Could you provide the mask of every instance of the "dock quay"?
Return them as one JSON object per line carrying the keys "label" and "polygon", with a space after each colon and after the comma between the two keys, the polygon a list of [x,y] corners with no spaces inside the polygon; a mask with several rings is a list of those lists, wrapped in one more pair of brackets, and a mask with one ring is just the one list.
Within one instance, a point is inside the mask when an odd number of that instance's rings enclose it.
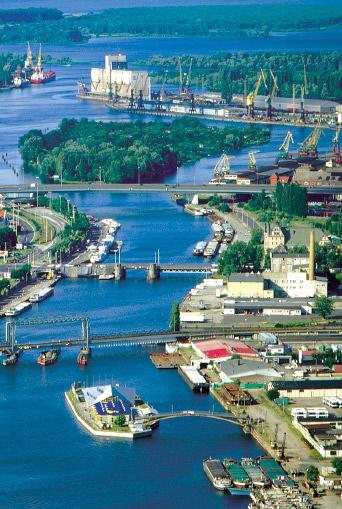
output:
{"label": "dock quay", "polygon": [[253,399],[251,395],[247,392],[242,389],[237,384],[229,383],[231,384],[226,384],[214,389],[218,396],[219,396],[219,400],[225,408],[231,405],[235,405],[244,406],[253,404]]}
{"label": "dock quay", "polygon": [[155,367],[159,369],[177,369],[181,366],[187,365],[188,364],[185,358],[178,352],[171,353],[159,352],[153,352],[150,356],[150,358]]}
{"label": "dock quay", "polygon": [[304,494],[297,488],[289,488],[282,491],[276,490],[277,489],[255,491],[250,494],[251,502],[248,506],[248,509],[273,509],[277,508],[286,509],[310,509],[314,507],[313,502],[310,497]]}
{"label": "dock quay", "polygon": [[[8,302],[4,303],[0,308],[0,317],[4,317],[12,310],[16,308],[22,304],[32,302],[38,302],[36,296],[42,292],[50,288],[54,287],[61,277],[59,276],[52,277],[54,278],[44,280],[40,282],[33,281],[29,284],[23,287],[19,295],[12,298],[9,295]],[[50,295],[52,295],[52,291]],[[47,293],[47,297],[49,296]]]}

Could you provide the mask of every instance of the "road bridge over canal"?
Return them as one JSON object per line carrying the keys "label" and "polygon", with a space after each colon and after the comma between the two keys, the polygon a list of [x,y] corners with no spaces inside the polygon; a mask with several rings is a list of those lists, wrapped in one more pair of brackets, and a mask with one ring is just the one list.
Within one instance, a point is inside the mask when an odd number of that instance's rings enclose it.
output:
{"label": "road bridge over canal", "polygon": [[[301,327],[276,330],[273,325],[257,324],[236,324],[223,327],[215,327],[211,324],[200,324],[196,327],[174,332],[167,330],[142,331],[130,332],[120,334],[112,333],[97,335],[91,334],[89,318],[85,316],[57,316],[43,319],[35,319],[19,320],[11,319],[6,321],[6,337],[0,344],[0,350],[11,350],[15,349],[24,350],[46,348],[64,348],[88,346],[97,348],[106,347],[139,346],[159,345],[184,339],[197,340],[224,337],[235,337],[250,338],[254,333],[263,332],[271,332],[279,334],[286,342],[316,343],[324,340],[325,343],[337,341],[341,342],[341,324],[322,326],[324,325],[308,325],[305,329]],[[38,328],[44,325],[54,327],[60,324],[77,322],[81,325],[81,333],[79,338],[44,339],[38,340],[27,340],[21,341],[17,336],[17,328],[21,326],[27,328],[31,326]]]}
{"label": "road bridge over canal", "polygon": [[[81,192],[93,191],[98,192],[127,193],[157,193],[180,194],[240,194],[252,195],[264,192],[269,195],[274,193],[274,186],[267,184],[257,184],[243,185],[231,184],[217,185],[195,184],[183,184],[175,185],[162,183],[130,184],[109,184],[101,182],[96,182],[92,183],[87,183],[45,184],[41,183],[32,185],[28,183],[8,185],[0,185],[0,193],[4,195],[11,194],[24,195],[30,193],[43,193],[54,192],[58,193]],[[330,187],[328,186],[307,187],[308,194],[322,196],[334,196],[342,194],[342,185]]]}

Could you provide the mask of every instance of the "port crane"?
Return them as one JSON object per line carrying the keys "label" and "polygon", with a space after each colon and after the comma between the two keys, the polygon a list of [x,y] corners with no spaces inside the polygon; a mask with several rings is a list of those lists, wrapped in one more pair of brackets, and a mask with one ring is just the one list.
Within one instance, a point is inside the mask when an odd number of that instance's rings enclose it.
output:
{"label": "port crane", "polygon": [[230,174],[230,161],[235,157],[231,156],[227,156],[224,152],[214,167],[214,178],[218,180],[219,184],[220,183],[224,182],[225,177]]}
{"label": "port crane", "polygon": [[187,93],[185,94],[190,94],[190,88],[191,78],[192,72],[193,58],[191,58],[190,61],[188,73],[187,72],[186,77],[185,86],[183,92]]}
{"label": "port crane", "polygon": [[282,443],[281,444],[277,452],[278,458],[282,460],[285,458],[285,452],[286,436],[286,432],[284,432],[283,437]]}
{"label": "port crane", "polygon": [[268,93],[266,99],[267,106],[267,110],[266,114],[268,120],[272,118],[272,101],[279,91],[278,82],[277,78],[274,74],[270,68],[270,73],[272,80],[272,88],[271,92],[269,92],[269,88],[267,86]]}
{"label": "port crane", "polygon": [[265,87],[266,87],[267,90],[267,83],[265,77],[264,71],[261,69],[259,73],[257,81],[254,90],[247,95],[246,100],[247,114],[254,118],[255,113],[254,109],[254,105],[256,97],[258,94],[260,87],[263,81]]}
{"label": "port crane", "polygon": [[279,151],[278,160],[282,159],[286,159],[289,158],[289,150],[290,144],[293,144],[294,142],[292,133],[289,131],[288,131],[285,137],[283,142],[279,148]]}
{"label": "port crane", "polygon": [[279,426],[277,422],[275,425],[275,431],[273,441],[271,441],[271,445],[270,443],[272,449],[277,449],[278,447],[278,428]]}
{"label": "port crane", "polygon": [[323,126],[319,125],[314,128],[314,129],[309,135],[300,145],[299,152],[299,156],[303,157],[310,157],[317,158],[318,155],[317,146],[322,133],[322,127]]}

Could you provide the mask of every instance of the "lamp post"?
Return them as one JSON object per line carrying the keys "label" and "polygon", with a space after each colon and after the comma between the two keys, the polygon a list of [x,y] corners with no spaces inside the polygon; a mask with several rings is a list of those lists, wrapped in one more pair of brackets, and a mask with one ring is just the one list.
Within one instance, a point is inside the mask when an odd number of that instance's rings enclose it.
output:
{"label": "lamp post", "polygon": [[102,184],[102,169],[100,166],[99,171],[99,177],[100,187]]}
{"label": "lamp post", "polygon": [[138,168],[138,185],[140,185],[140,177],[141,179],[140,174],[140,168],[138,165],[137,170]]}

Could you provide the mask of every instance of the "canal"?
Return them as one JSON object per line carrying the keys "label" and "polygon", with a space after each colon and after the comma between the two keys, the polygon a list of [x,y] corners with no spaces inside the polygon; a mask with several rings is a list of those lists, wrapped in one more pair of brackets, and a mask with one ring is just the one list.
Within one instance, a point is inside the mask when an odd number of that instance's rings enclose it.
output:
{"label": "canal", "polygon": [[[235,425],[217,421],[189,418],[164,422],[151,439],[136,441],[98,439],[86,434],[75,421],[64,401],[64,393],[73,381],[84,380],[90,384],[116,381],[136,387],[137,392],[160,411],[195,408],[205,410],[218,407],[210,396],[193,394],[175,371],[156,371],[149,359],[150,349],[144,348],[99,349],[95,351],[88,368],[76,366],[76,350],[63,351],[56,365],[43,369],[36,365],[37,352],[25,352],[16,367],[0,369],[0,417],[2,473],[0,481],[0,509],[55,509],[68,506],[77,509],[180,508],[247,508],[248,498],[217,494],[204,476],[201,462],[209,456],[226,457],[257,456],[261,449]],[[126,114],[113,115],[102,105],[79,101],[75,97],[77,79],[88,76],[90,66],[101,63],[105,53],[117,51],[126,52],[131,60],[158,53],[179,54],[183,52],[212,53],[219,50],[245,50],[251,47],[252,40],[215,39],[190,40],[127,39],[101,40],[70,47],[46,47],[45,52],[56,55],[69,55],[76,63],[69,67],[56,66],[58,80],[43,87],[32,87],[2,95],[0,103],[0,153],[7,152],[16,167],[21,166],[16,144],[19,136],[31,128],[51,129],[65,116],[86,117],[102,120],[130,120]],[[25,317],[56,315],[88,314],[93,332],[144,330],[167,327],[172,302],[180,301],[199,278],[163,275],[161,280],[151,284],[146,283],[144,273],[132,273],[124,282],[104,281],[63,281],[57,285],[54,296],[34,307]],[[118,238],[123,240],[123,259],[153,261],[155,250],[160,249],[161,261],[190,261],[192,248],[196,242],[209,237],[210,229],[207,220],[186,214],[165,195],[123,195],[86,193],[70,194],[70,198],[81,210],[99,217],[112,217],[123,223]],[[18,338],[72,337],[79,333],[77,326],[64,324],[55,328],[37,327],[18,328]],[[205,182],[212,174],[215,158],[208,158],[179,169],[179,181]],[[272,49],[318,49],[317,39],[311,34],[272,39]],[[287,128],[272,126],[270,144],[260,148],[259,164],[272,162]],[[35,178],[31,175],[16,175],[6,167],[0,166],[0,184]],[[248,149],[235,154],[234,164],[238,168],[245,167],[248,157]],[[319,34],[319,45],[329,47],[339,43],[329,34]],[[309,133],[307,129],[294,128],[293,132],[297,144]],[[330,148],[331,138],[329,134],[321,140],[320,149]],[[253,49],[265,50],[270,42],[259,39]],[[19,51],[19,46],[2,48]],[[167,180],[175,181],[176,175]]]}

